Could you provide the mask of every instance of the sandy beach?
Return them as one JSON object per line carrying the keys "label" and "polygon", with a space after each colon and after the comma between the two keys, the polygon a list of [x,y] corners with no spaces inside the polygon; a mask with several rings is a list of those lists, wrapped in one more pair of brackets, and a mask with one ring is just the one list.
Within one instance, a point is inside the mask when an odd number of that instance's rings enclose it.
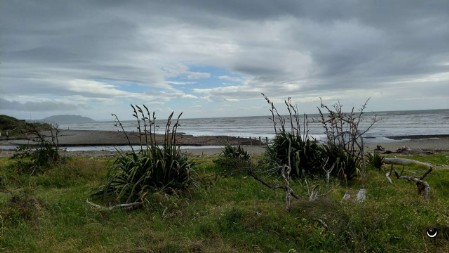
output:
{"label": "sandy beach", "polygon": [[445,136],[437,137],[432,137],[428,138],[424,136],[419,137],[421,138],[406,138],[399,140],[395,140],[391,142],[383,142],[367,144],[366,147],[367,150],[372,150],[376,149],[378,145],[382,146],[386,151],[392,151],[393,153],[398,150],[409,149],[410,153],[419,153],[445,151],[449,151],[449,137]]}
{"label": "sandy beach", "polygon": [[[145,142],[145,135],[140,140],[138,132],[128,132],[129,141],[122,132],[114,131],[69,130],[61,130],[58,138],[59,146],[64,150],[65,147],[84,147],[119,146],[137,145]],[[244,146],[250,154],[258,154],[263,153],[264,147],[263,141],[248,138],[224,136],[197,136],[177,134],[177,143],[183,151],[195,155],[215,155],[221,153],[221,147],[227,144]],[[15,153],[11,150],[6,150],[5,147],[16,146],[22,144],[33,144],[33,142],[23,138],[16,138],[12,137],[7,140],[4,138],[0,140],[0,156],[9,156]],[[94,156],[103,155],[108,156],[116,154],[112,151],[105,151],[98,147],[98,150],[93,151],[62,151],[67,155],[79,155]],[[156,143],[163,143],[164,135],[156,135]],[[48,137],[50,133],[45,133]]]}
{"label": "sandy beach", "polygon": [[[123,133],[118,131],[104,131],[82,130],[61,130],[58,136],[59,144],[61,146],[90,146],[123,145],[128,145],[129,143],[133,145],[140,145],[141,143],[145,143],[145,137],[143,134],[139,139],[139,133],[135,132],[128,132],[129,141]],[[176,140],[178,145],[188,145],[192,146],[201,145],[224,145],[227,143],[234,145],[240,144],[243,145],[258,145],[262,143],[257,139],[242,138],[223,136],[197,136],[178,134]],[[16,145],[29,143],[29,141],[24,138],[15,138],[11,137],[9,140],[1,139],[0,145]],[[156,135],[156,143],[163,143],[164,139],[164,135]],[[50,136],[50,132],[44,132],[44,135]]]}
{"label": "sandy beach", "polygon": [[[182,151],[195,155],[217,155],[222,151],[221,147],[228,143],[232,145],[242,145],[251,154],[261,154],[264,152],[265,144],[257,139],[253,139],[222,136],[204,136],[178,135],[177,142],[181,147]],[[388,152],[396,153],[398,150],[404,153],[424,153],[444,151],[449,151],[449,136],[411,136],[407,137],[394,137],[398,140],[371,142],[365,146],[367,151],[376,149],[379,144]],[[115,131],[66,130],[62,130],[59,135],[59,144],[62,148],[78,146],[80,147],[99,146],[119,146],[128,145],[128,141],[123,133]],[[23,138],[10,138],[9,140],[3,139],[0,140],[0,156],[9,156],[13,154],[13,150],[6,150],[6,147],[29,143],[29,141]],[[112,151],[106,151],[99,148],[94,151],[63,151],[65,155],[90,156],[111,156],[116,154]],[[136,145],[140,144],[138,133],[128,133],[131,144]],[[163,136],[160,135],[156,137],[158,143],[163,143]],[[142,141],[145,141],[145,137],[142,137]]]}

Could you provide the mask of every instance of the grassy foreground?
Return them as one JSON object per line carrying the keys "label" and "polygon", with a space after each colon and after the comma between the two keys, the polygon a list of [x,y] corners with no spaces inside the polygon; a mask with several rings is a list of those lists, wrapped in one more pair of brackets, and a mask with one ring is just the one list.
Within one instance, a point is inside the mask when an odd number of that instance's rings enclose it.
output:
{"label": "grassy foreground", "polygon": [[[449,252],[449,239],[441,234],[434,239],[426,237],[426,228],[433,227],[449,232],[449,154],[412,157],[417,160],[432,162],[436,167],[426,179],[431,187],[431,200],[426,200],[417,194],[415,184],[402,180],[393,179],[393,186],[387,181],[384,170],[370,169],[364,183],[358,178],[348,186],[334,180],[328,187],[322,179],[297,182],[291,186],[303,200],[294,202],[292,210],[287,213],[284,202],[284,192],[271,190],[245,174],[230,175],[216,167],[213,162],[214,157],[193,158],[196,164],[195,186],[182,196],[155,193],[150,198],[151,205],[143,209],[131,211],[116,210],[106,211],[94,209],[85,202],[94,189],[103,181],[112,158],[70,157],[66,163],[34,176],[18,173],[11,160],[4,158],[0,159],[0,174],[2,181],[0,196],[0,251],[5,252],[366,252]],[[320,193],[326,194],[313,202],[308,202],[307,193],[313,185],[319,185]],[[362,203],[356,203],[352,200],[360,188],[367,189],[367,200]],[[406,173],[422,174],[424,169],[416,167],[406,167]],[[341,201],[345,192],[351,193],[351,201]]]}

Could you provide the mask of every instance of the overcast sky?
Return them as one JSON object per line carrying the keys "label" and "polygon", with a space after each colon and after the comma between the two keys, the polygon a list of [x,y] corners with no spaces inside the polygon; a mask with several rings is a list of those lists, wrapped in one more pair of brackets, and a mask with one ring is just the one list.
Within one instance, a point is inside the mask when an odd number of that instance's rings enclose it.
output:
{"label": "overcast sky", "polygon": [[315,113],[321,96],[325,103],[332,104],[338,99],[347,108],[360,105],[371,96],[367,111],[449,108],[449,1],[378,1],[298,1],[247,0],[159,1],[102,1],[98,0],[54,1],[38,1],[0,0],[0,114],[6,114],[25,119],[37,119],[56,114],[76,114],[98,119],[112,119],[109,114],[116,113],[124,119],[131,118],[130,104],[145,104],[162,116],[171,111],[184,112],[184,118],[259,115],[269,115],[268,107],[260,93],[265,93],[282,107],[281,100],[291,96],[302,112]]}

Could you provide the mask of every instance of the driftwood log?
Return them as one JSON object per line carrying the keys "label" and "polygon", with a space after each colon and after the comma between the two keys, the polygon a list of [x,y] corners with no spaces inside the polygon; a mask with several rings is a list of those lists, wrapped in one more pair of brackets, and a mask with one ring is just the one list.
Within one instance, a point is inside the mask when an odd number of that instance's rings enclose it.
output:
{"label": "driftwood log", "polygon": [[128,203],[124,204],[120,204],[112,206],[104,206],[96,204],[90,201],[88,200],[90,199],[86,199],[86,203],[95,208],[102,210],[110,211],[118,208],[119,209],[129,210],[137,208],[141,206],[142,206],[143,203],[141,202]]}
{"label": "driftwood log", "polygon": [[[404,180],[415,182],[417,186],[418,194],[420,195],[422,194],[427,200],[430,196],[430,186],[427,182],[423,180],[426,176],[432,172],[432,168],[431,164],[403,158],[384,158],[383,164],[391,164],[390,170],[386,174],[388,181],[392,184],[394,184],[390,176],[393,172],[397,179],[406,179]],[[420,165],[429,169],[420,177],[415,177],[402,175],[397,172],[393,167],[393,165],[411,165],[414,164]]]}
{"label": "driftwood log", "polygon": [[414,164],[419,165],[429,168],[433,167],[431,165],[431,164],[418,161],[410,159],[402,158],[384,158],[383,162],[384,164],[403,165],[412,165]]}

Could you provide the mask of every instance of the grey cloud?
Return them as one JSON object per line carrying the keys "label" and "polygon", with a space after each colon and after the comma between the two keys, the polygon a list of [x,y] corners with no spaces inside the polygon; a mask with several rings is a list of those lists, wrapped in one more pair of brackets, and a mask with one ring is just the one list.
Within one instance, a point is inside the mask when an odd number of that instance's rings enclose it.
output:
{"label": "grey cloud", "polygon": [[[398,81],[449,72],[449,52],[446,47],[449,43],[449,3],[445,1],[356,1],[352,0],[336,1],[298,1],[294,0],[278,1],[259,0],[203,1],[97,1],[27,1],[9,1],[2,3],[0,10],[0,82],[3,96],[33,95],[38,96],[50,94],[56,96],[81,95],[92,98],[103,98],[105,94],[95,94],[89,91],[76,91],[68,89],[67,82],[76,79],[95,81],[105,79],[121,82],[134,82],[159,91],[168,98],[186,96],[166,80],[171,75],[165,70],[167,66],[180,65],[196,65],[220,67],[244,76],[238,89],[220,87],[207,90],[210,96],[232,98],[249,98],[261,90],[280,96],[287,96],[292,93],[337,91],[347,89],[385,88]],[[189,68],[181,69],[182,74],[188,75]],[[196,74],[190,77],[208,77]]]}
{"label": "grey cloud", "polygon": [[[61,4],[51,0],[46,4],[34,4],[20,6],[20,11],[28,23],[24,25],[25,21],[19,22],[19,28],[28,29],[29,24],[45,35],[46,30],[52,36],[34,36],[38,44],[45,44],[34,48],[15,52],[17,57],[29,57],[25,60],[47,61],[70,66],[71,61],[87,64],[94,59],[97,67],[106,66],[108,61],[119,62],[126,61],[127,55],[142,52],[148,53],[158,49],[157,38],[153,41],[146,41],[138,36],[138,27],[144,25],[135,22],[151,22],[149,26],[166,25],[161,21],[157,22],[157,17],[165,17],[168,22],[192,22],[200,27],[207,26],[211,19],[232,18],[237,21],[222,21],[219,28],[247,22],[262,22],[290,16],[295,17],[298,23],[306,21],[318,24],[317,28],[323,28],[322,33],[328,33],[336,21],[341,22],[358,21],[362,28],[374,28],[384,32],[380,40],[388,36],[391,41],[384,42],[392,44],[388,47],[379,47],[378,41],[354,44],[359,38],[346,41],[353,50],[342,51],[336,44],[345,42],[341,39],[350,36],[351,31],[341,31],[336,26],[334,33],[342,33],[342,38],[319,37],[312,41],[298,40],[299,43],[304,42],[306,47],[292,48],[296,50],[309,50],[324,77],[342,73],[348,73],[367,62],[375,60],[373,53],[389,53],[394,50],[405,50],[410,53],[420,50],[424,56],[423,48],[427,48],[434,54],[439,53],[448,40],[449,33],[442,30],[438,33],[432,32],[439,37],[426,39],[428,28],[438,24],[442,25],[447,24],[447,16],[443,10],[447,9],[447,5],[428,6],[416,3],[404,2],[398,4],[387,2],[379,3],[346,1],[330,3],[326,1],[284,1],[280,2],[242,1],[191,1],[187,4],[183,1],[173,1],[169,3],[162,1],[141,2],[136,5],[105,2],[96,2],[97,8],[92,8],[90,1],[80,1],[79,3]],[[257,76],[262,73],[284,75],[276,63],[265,64],[265,66],[253,66],[261,61],[246,62],[239,57],[242,63],[235,65],[236,70]],[[415,13],[423,13],[434,18],[422,27],[417,27],[416,31],[403,34],[397,31],[408,31],[409,21],[420,20],[411,15]],[[320,31],[294,31],[290,33],[297,33],[301,36],[315,37]],[[199,23],[195,23],[194,16],[204,16],[208,19]],[[259,54],[271,60],[268,48]],[[257,40],[246,46],[251,50],[258,42]],[[134,73],[141,76],[145,71],[141,70]],[[16,13],[18,8],[12,8],[11,15]],[[283,40],[294,39],[287,36]],[[385,19],[390,21],[385,24]]]}
{"label": "grey cloud", "polygon": [[7,111],[31,111],[36,112],[43,111],[41,112],[50,111],[57,111],[74,110],[78,108],[79,108],[79,106],[70,104],[54,102],[47,102],[49,101],[41,102],[29,102],[23,103],[16,101],[11,101],[1,98],[0,99],[0,110]]}

